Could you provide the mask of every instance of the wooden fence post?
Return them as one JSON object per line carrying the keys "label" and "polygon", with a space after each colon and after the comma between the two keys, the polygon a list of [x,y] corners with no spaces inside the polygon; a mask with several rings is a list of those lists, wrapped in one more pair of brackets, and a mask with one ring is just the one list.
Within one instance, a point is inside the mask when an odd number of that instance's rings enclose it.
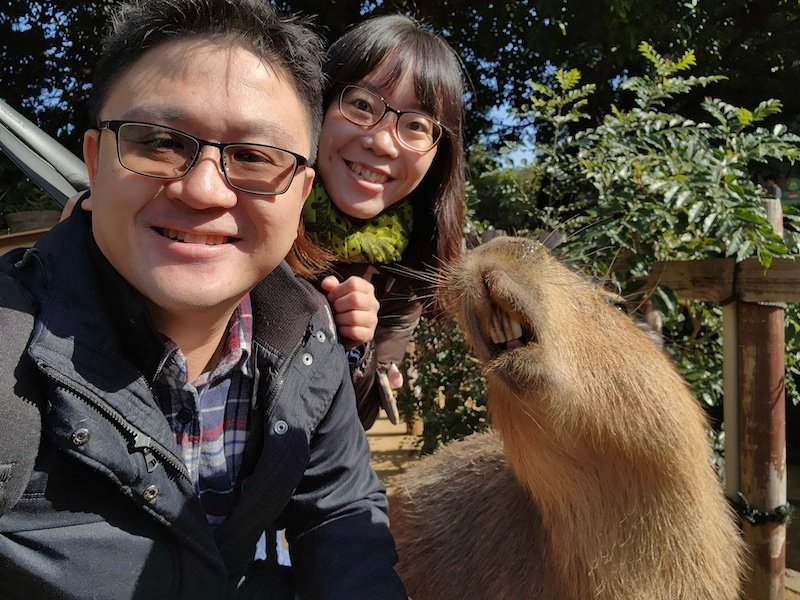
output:
{"label": "wooden fence post", "polygon": [[[740,490],[751,507],[763,513],[771,513],[787,503],[785,408],[784,374],[785,370],[784,308],[781,304],[771,303],[739,302],[736,306],[736,317],[738,369]],[[783,600],[785,587],[786,524],[772,523],[754,525],[744,522],[743,527],[744,538],[750,553],[749,577],[745,585],[745,597],[749,600]],[[767,211],[777,231],[782,232],[782,214],[779,200],[768,201]]]}
{"label": "wooden fence post", "polygon": [[724,442],[725,470],[725,490],[728,497],[733,499],[740,489],[740,447],[739,414],[740,409],[739,396],[738,366],[739,362],[738,353],[738,330],[737,326],[738,312],[738,301],[732,301],[722,306],[723,388],[723,408],[725,437]]}

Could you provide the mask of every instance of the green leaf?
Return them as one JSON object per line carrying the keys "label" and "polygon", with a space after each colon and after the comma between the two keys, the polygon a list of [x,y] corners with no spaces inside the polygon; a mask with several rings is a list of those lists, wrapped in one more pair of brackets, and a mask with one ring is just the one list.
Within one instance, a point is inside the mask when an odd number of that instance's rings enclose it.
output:
{"label": "green leaf", "polygon": [[674,71],[687,70],[695,66],[696,66],[696,58],[694,50],[688,50],[674,65]]}
{"label": "green leaf", "polygon": [[754,116],[752,112],[748,110],[740,107],[737,111],[737,118],[740,124],[745,125],[751,125],[754,121]]}
{"label": "green leaf", "polygon": [[701,212],[704,208],[704,202],[697,200],[690,205],[687,215],[689,223],[693,223],[697,221]]}
{"label": "green leaf", "polygon": [[579,83],[581,79],[581,72],[577,69],[571,69],[567,70],[561,69],[556,70],[556,80],[558,81],[560,88],[564,91],[569,91]]}

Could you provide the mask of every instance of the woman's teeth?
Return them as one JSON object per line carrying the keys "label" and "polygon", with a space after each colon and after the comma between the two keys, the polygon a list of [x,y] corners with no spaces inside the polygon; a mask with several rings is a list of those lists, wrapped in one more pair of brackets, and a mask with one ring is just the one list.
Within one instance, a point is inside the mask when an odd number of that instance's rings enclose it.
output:
{"label": "woman's teeth", "polygon": [[185,243],[208,245],[217,245],[225,243],[229,240],[226,236],[215,235],[193,234],[186,232],[169,229],[163,229],[159,231],[165,236],[173,240]]}
{"label": "woman's teeth", "polygon": [[389,177],[383,174],[372,171],[354,163],[347,163],[350,170],[361,178],[373,183],[384,183],[389,180]]}

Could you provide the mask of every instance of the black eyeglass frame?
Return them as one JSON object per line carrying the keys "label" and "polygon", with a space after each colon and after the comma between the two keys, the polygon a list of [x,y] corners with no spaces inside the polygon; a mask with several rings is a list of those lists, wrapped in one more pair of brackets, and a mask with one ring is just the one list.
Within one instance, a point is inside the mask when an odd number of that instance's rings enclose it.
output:
{"label": "black eyeglass frame", "polygon": [[[411,150],[422,153],[428,152],[435,147],[441,140],[446,129],[443,124],[436,119],[429,115],[415,110],[400,110],[390,106],[384,97],[374,90],[357,84],[346,84],[339,93],[338,108],[341,115],[350,122],[365,128],[369,129],[378,125],[389,112],[394,113],[397,117],[395,124],[395,131],[397,139],[402,145]],[[366,126],[351,119],[347,116],[342,108],[345,92],[350,88],[355,88],[367,92],[380,99],[384,105],[384,110],[380,117],[371,125]],[[404,114],[410,114],[419,115],[429,120],[438,127],[438,135],[427,149],[424,150],[411,146],[402,139],[397,130],[397,126],[400,118]]]}
{"label": "black eyeglass frame", "polygon": [[[219,149],[223,174],[228,185],[237,190],[256,195],[273,196],[285,193],[291,185],[298,170],[309,164],[308,158],[289,150],[275,146],[246,142],[238,142],[222,143],[207,141],[175,128],[147,122],[120,120],[105,120],[99,122],[97,130],[108,130],[114,133],[115,137],[118,161],[122,167],[134,173],[144,176],[159,179],[179,179],[187,175],[197,163],[203,148],[207,146],[211,146]],[[155,175],[134,170],[124,163],[121,155],[118,132],[123,125],[140,125],[154,127],[173,132],[191,139],[197,143],[197,148],[191,161],[184,173],[178,176],[165,176]],[[225,158],[225,149],[231,146],[261,147],[280,151],[290,155],[294,158],[295,165],[286,185],[282,190],[266,192],[250,190],[234,184],[230,179]]]}

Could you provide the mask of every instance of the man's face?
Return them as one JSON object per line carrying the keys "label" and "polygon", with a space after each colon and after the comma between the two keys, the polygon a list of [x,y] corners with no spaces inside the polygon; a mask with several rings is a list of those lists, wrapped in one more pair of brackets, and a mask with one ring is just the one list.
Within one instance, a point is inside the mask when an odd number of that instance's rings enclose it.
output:
{"label": "man's face", "polygon": [[[118,160],[115,133],[90,131],[84,138],[84,156],[90,174],[93,233],[98,246],[117,271],[145,297],[156,316],[224,315],[286,256],[296,238],[301,208],[313,182],[314,171],[304,167],[298,171],[289,189],[280,196],[256,195],[234,189],[224,180],[219,149],[204,146],[194,167],[181,179],[155,179],[127,171]],[[247,49],[205,40],[166,43],[148,51],[114,84],[100,114],[101,120],[129,120],[168,126],[209,141],[255,143],[276,146],[308,157],[310,150],[310,128],[302,104],[284,71],[274,70]]]}

